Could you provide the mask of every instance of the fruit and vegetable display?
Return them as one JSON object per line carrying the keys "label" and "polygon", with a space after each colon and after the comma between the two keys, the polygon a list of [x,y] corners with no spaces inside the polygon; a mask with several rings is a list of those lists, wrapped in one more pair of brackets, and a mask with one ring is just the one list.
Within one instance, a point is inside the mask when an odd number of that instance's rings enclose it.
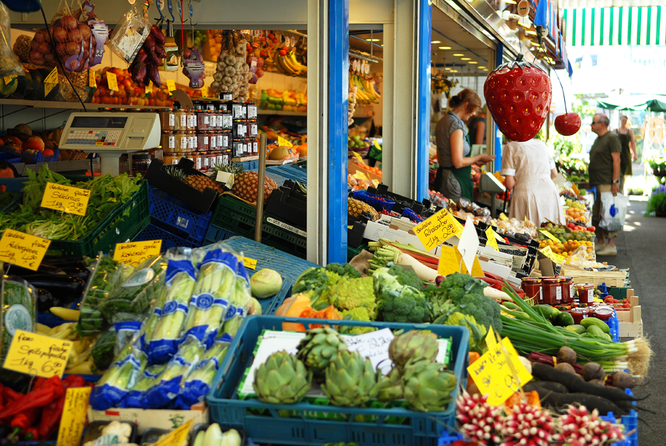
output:
{"label": "fruit and vegetable display", "polygon": [[[173,101],[170,93],[166,85],[159,86],[155,85],[151,92],[147,93],[143,85],[135,83],[133,79],[134,77],[132,72],[118,68],[106,67],[95,72],[95,82],[97,86],[93,93],[91,101],[93,103],[118,105],[122,104],[142,106],[148,106],[169,107],[173,105]],[[108,82],[107,72],[115,74],[118,87],[116,90],[110,89]]]}
{"label": "fruit and vegetable display", "polygon": [[229,429],[223,432],[218,423],[212,423],[207,428],[199,430],[194,438],[193,446],[240,446],[243,444],[241,436],[237,430],[233,429]]}
{"label": "fruit and vegetable display", "polygon": [[241,34],[235,31],[224,31],[221,44],[221,52],[217,60],[216,71],[213,77],[214,80],[209,87],[216,92],[227,91],[231,92],[234,100],[246,100],[248,93],[248,84],[253,75],[250,71],[246,61],[246,46],[247,42]]}
{"label": "fruit and vegetable display", "polygon": [[[562,225],[550,223],[545,223],[541,227],[563,243],[570,241],[587,242],[593,242],[595,237],[594,227],[589,228],[571,223],[567,225]],[[539,232],[539,239],[543,239],[547,238],[543,233]]]}
{"label": "fruit and vegetable display", "polygon": [[264,110],[278,110],[307,113],[307,94],[304,92],[297,92],[293,90],[286,90],[281,92],[273,88],[270,88],[265,90],[261,90],[260,95],[258,108]]}

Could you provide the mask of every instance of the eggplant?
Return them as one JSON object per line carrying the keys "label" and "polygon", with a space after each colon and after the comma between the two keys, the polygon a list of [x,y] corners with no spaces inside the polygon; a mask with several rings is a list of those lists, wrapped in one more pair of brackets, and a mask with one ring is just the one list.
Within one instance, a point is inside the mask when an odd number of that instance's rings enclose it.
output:
{"label": "eggplant", "polygon": [[166,38],[160,28],[154,25],[153,25],[150,30],[150,34],[154,39],[156,43],[157,44],[164,45],[166,40]]}
{"label": "eggplant", "polygon": [[48,313],[50,308],[57,306],[61,306],[60,300],[53,297],[52,293],[45,289],[41,288],[37,288],[37,309],[39,313]]}
{"label": "eggplant", "polygon": [[156,66],[160,65],[160,60],[155,51],[150,51],[152,52],[148,52],[148,63],[151,65],[156,65]]}
{"label": "eggplant", "polygon": [[159,74],[158,67],[153,65],[152,65],[148,67],[148,68],[147,76],[153,83],[157,88],[161,87],[161,80]]}

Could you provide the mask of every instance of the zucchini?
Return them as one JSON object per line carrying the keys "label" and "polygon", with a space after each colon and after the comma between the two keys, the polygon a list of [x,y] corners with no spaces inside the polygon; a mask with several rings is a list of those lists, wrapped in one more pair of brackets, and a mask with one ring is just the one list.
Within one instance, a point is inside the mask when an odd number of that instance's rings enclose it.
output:
{"label": "zucchini", "polygon": [[577,324],[573,324],[575,325],[569,325],[565,327],[566,329],[578,334],[582,334],[586,333],[586,329],[584,326]]}
{"label": "zucchini", "polygon": [[594,337],[606,338],[605,334],[602,329],[595,325],[592,324],[588,326],[585,333],[591,336]]}
{"label": "zucchini", "polygon": [[536,311],[548,320],[550,320],[558,313],[555,313],[555,308],[545,304],[534,305],[534,310]]}
{"label": "zucchini", "polygon": [[610,334],[610,327],[603,321],[595,317],[587,317],[581,321],[581,325],[585,327],[589,332],[589,327],[593,325],[599,328],[605,333]]}
{"label": "zucchini", "polygon": [[552,321],[553,325],[563,326],[566,327],[572,325],[574,325],[575,322],[572,315],[569,313],[565,312],[561,312],[555,317],[554,317]]}
{"label": "zucchini", "polygon": [[520,310],[520,306],[519,308],[515,303],[506,301],[502,303],[503,306],[508,309],[513,311],[516,310]]}

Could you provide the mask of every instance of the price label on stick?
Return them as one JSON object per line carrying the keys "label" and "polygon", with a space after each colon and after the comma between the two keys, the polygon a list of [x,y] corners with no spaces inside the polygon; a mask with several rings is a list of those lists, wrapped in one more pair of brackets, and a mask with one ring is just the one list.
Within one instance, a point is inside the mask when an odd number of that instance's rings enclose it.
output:
{"label": "price label on stick", "polygon": [[58,85],[58,75],[57,68],[54,68],[44,80],[44,96],[48,96],[52,89],[57,85]]}
{"label": "price label on stick", "polygon": [[50,240],[19,232],[8,228],[5,231],[0,241],[0,261],[19,266],[35,271],[38,269],[50,245]]}
{"label": "price label on stick", "polygon": [[246,257],[244,257],[243,261],[245,268],[253,270],[256,269],[257,264],[257,260]]}
{"label": "price label on stick", "polygon": [[171,92],[175,91],[177,89],[175,83],[175,81],[171,79],[166,80],[168,91]]}
{"label": "price label on stick", "polygon": [[552,234],[548,231],[543,229],[539,229],[540,232],[549,239],[559,243],[561,241],[558,239]]}
{"label": "price label on stick", "polygon": [[146,86],[145,87],[145,93],[148,94],[152,93],[153,91],[153,82],[151,81],[148,82],[150,83]]}
{"label": "price label on stick", "polygon": [[109,90],[118,91],[119,89],[117,81],[117,77],[116,74],[108,71],[106,72],[107,82]]}
{"label": "price label on stick", "polygon": [[32,324],[29,310],[20,305],[11,305],[5,314],[5,325],[7,332],[13,336],[3,367],[18,372],[48,378],[55,376],[62,376],[66,367],[70,351],[73,345],[72,341],[53,338],[17,328],[22,327],[32,331]]}
{"label": "price label on stick", "polygon": [[66,395],[59,429],[58,433],[57,446],[70,446],[80,443],[86,418],[90,395],[92,387],[81,387],[79,388],[70,388],[66,390]]}
{"label": "price label on stick", "polygon": [[445,208],[438,212],[413,228],[414,232],[422,243],[427,251],[429,251],[439,245],[453,236],[457,235],[461,232],[456,225],[457,221]]}
{"label": "price label on stick", "polygon": [[89,190],[48,182],[46,186],[41,205],[42,207],[76,215],[85,216],[91,191]]}
{"label": "price label on stick", "polygon": [[97,88],[95,73],[93,70],[90,70],[89,73],[89,87],[92,88]]}
{"label": "price label on stick", "polygon": [[160,440],[153,444],[153,446],[181,446],[186,440],[189,432],[193,423],[193,420],[190,420],[174,430],[165,436]]}
{"label": "price label on stick", "polygon": [[162,240],[152,240],[148,241],[144,241],[121,243],[116,244],[113,257],[113,260],[135,267],[144,261],[154,256],[158,255],[161,251]]}
{"label": "price label on stick", "polygon": [[497,251],[499,251],[499,249],[494,231],[493,231],[492,227],[487,227],[489,228],[485,231],[486,233],[487,239],[486,246],[488,246],[492,248]]}
{"label": "price label on stick", "polygon": [[283,138],[278,135],[277,137],[278,141],[278,145],[281,147],[293,147],[293,144],[289,141]]}

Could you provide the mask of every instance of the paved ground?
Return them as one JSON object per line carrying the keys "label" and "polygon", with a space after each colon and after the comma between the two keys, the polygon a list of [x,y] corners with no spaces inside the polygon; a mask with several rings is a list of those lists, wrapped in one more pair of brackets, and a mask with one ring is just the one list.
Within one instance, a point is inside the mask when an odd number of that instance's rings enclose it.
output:
{"label": "paved ground", "polygon": [[666,339],[660,336],[666,334],[666,300],[664,296],[666,277],[666,222],[666,218],[644,217],[645,201],[632,200],[629,204],[629,208],[624,230],[617,238],[618,253],[617,257],[600,257],[599,261],[606,261],[621,268],[629,268],[633,289],[640,298],[645,336],[649,338],[654,352],[649,373],[649,384],[636,390],[636,396],[650,396],[639,405],[657,413],[653,414],[645,412],[640,413],[639,417],[643,422],[639,422],[639,446],[666,446],[666,372]]}

